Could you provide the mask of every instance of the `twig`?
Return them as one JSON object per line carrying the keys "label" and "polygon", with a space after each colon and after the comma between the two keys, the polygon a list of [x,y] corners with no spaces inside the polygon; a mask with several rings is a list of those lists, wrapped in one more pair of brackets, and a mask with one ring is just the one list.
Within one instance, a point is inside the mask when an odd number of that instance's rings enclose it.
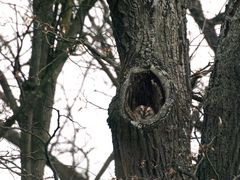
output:
{"label": "twig", "polygon": [[88,100],[87,99],[87,103],[89,103],[94,106],[100,109],[105,110],[107,111],[108,110],[104,108],[98,105],[97,105],[94,103]]}
{"label": "twig", "polygon": [[60,118],[61,116],[59,110],[55,108],[51,107],[48,107],[56,111],[58,115],[57,118],[57,127],[54,131],[52,135],[48,140],[45,145],[45,155],[47,159],[47,163],[48,163],[50,168],[53,172],[54,178],[56,180],[58,180],[58,177],[57,172],[55,168],[52,164],[50,158],[48,154],[48,146],[50,142],[56,134],[60,127]]}
{"label": "twig", "polygon": [[99,180],[103,174],[104,173],[111,162],[113,159],[114,161],[114,156],[113,152],[112,152],[107,159],[98,173],[95,178],[95,180]]}
{"label": "twig", "polygon": [[[207,153],[208,149],[212,146],[213,143],[216,138],[215,136],[211,141],[210,143],[204,145],[204,148],[203,145],[202,146],[200,142],[197,138],[197,142],[198,142],[200,147],[202,147],[204,156],[203,155],[200,161],[199,161],[196,167],[196,169],[194,173],[195,175],[197,171],[199,166],[202,162],[204,159],[205,156],[210,165],[212,169],[218,180],[220,180],[220,179],[219,175],[210,159],[209,158]],[[196,136],[196,132],[194,132],[195,137]]]}
{"label": "twig", "polygon": [[[67,180],[70,178],[68,177],[73,177],[74,180],[88,180],[79,173],[77,171],[66,165],[57,160],[53,155],[49,154],[49,160],[50,158],[52,162],[56,168],[61,180]],[[20,143],[20,135],[17,131],[12,128],[8,128],[7,130],[7,134],[4,137],[4,138],[18,147],[19,147]],[[46,165],[49,166],[49,162],[47,161]],[[39,140],[41,140],[40,138]]]}
{"label": "twig", "polygon": [[217,177],[218,180],[220,180],[220,179],[219,175],[214,166],[210,160],[207,154],[207,152],[203,153],[205,154],[207,160],[212,168],[214,172]]}
{"label": "twig", "polygon": [[112,61],[108,58],[104,57],[104,55],[103,55],[94,48],[87,42],[84,41],[83,43],[93,55],[98,62],[101,66],[104,71],[108,76],[112,82],[116,87],[118,86],[118,82],[111,72],[107,66],[101,59],[103,59],[115,68],[119,67],[118,66],[116,62]]}

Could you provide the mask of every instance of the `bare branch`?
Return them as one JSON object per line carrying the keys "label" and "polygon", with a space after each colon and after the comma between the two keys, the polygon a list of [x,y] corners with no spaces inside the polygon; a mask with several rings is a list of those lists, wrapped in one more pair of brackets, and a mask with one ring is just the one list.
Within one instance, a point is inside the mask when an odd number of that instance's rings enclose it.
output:
{"label": "bare branch", "polygon": [[[54,166],[61,180],[70,180],[68,179],[75,180],[88,180],[82,176],[83,175],[79,173],[74,169],[60,162],[57,158],[50,154],[49,153],[49,157],[51,161],[51,162]],[[20,134],[15,130],[11,128],[8,128],[6,133],[4,136],[5,139],[12,143],[16,146],[19,147],[20,143]],[[3,128],[0,128],[0,134],[2,134]],[[47,165],[49,166],[49,164],[47,161]]]}
{"label": "bare branch", "polygon": [[[63,55],[59,56],[56,57],[57,61],[53,64],[56,74],[60,73],[61,70],[63,65],[67,59],[69,54],[68,55],[69,52],[73,47],[76,43],[77,35],[83,36],[82,35],[82,31],[84,19],[88,12],[93,6],[97,0],[82,0],[84,1],[79,1],[80,3],[78,9],[76,13],[75,19],[73,19],[68,31],[65,37],[69,37],[67,41],[59,41],[56,48],[56,52],[65,52]],[[69,43],[72,39],[74,43]]]}
{"label": "bare branch", "polygon": [[107,159],[98,173],[95,178],[95,180],[99,180],[108,167],[109,165],[112,161],[113,159],[114,161],[114,153],[112,152]]}
{"label": "bare branch", "polygon": [[0,71],[0,84],[2,88],[7,99],[11,109],[12,109],[14,113],[16,113],[18,108],[18,106],[16,102],[15,97],[14,97],[9,85],[5,76],[1,70]]}
{"label": "bare branch", "polygon": [[218,44],[218,37],[214,28],[216,24],[220,22],[220,20],[223,16],[224,15],[219,15],[214,21],[214,18],[210,20],[205,18],[202,8],[201,3],[199,0],[192,0],[189,7],[189,10],[196,23],[197,23],[199,27],[202,31],[205,37],[205,38],[209,45],[211,49],[215,52]]}
{"label": "bare branch", "polygon": [[[2,47],[0,48],[4,47],[8,49],[10,54],[11,54],[11,57],[14,58],[15,56],[15,54],[13,52],[12,47],[8,44],[13,40],[7,41],[6,41],[2,35],[0,35],[0,42],[2,42]],[[5,58],[5,56],[1,51],[1,53]],[[15,40],[15,36],[14,39],[12,39]]]}
{"label": "bare branch", "polygon": [[87,103],[89,103],[94,106],[102,110],[108,111],[107,110],[107,109],[100,106],[86,99]]}
{"label": "bare branch", "polygon": [[112,66],[113,66],[114,69],[118,69],[119,68],[119,64],[118,63],[114,61],[110,58],[109,57],[104,55],[95,49],[91,44],[86,41],[83,41],[83,43],[89,50],[93,55],[98,57],[102,59],[108,63]]}
{"label": "bare branch", "polygon": [[53,137],[55,137],[55,136],[57,132],[60,128],[60,115],[61,117],[59,110],[58,110],[55,108],[52,107],[50,108],[56,111],[58,116],[57,117],[57,127],[54,131],[53,133],[48,140],[45,145],[45,155],[47,160],[47,164],[48,164],[53,173],[54,177],[55,180],[58,180],[58,175],[56,171],[54,166],[53,166],[48,153],[48,146]]}
{"label": "bare branch", "polygon": [[[107,66],[101,59],[103,57],[105,57],[99,53],[101,52],[99,52],[90,45],[89,43],[85,42],[84,43],[84,44],[93,55],[98,62],[101,66],[103,70],[108,76],[111,80],[113,84],[117,87],[118,86],[118,82],[111,72]],[[109,58],[105,58],[105,60],[107,59]]]}

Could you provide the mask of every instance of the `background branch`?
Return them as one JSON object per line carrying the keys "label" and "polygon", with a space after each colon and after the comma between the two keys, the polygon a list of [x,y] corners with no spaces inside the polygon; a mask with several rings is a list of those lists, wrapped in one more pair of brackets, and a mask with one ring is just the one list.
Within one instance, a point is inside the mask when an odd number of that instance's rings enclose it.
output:
{"label": "background branch", "polygon": [[[61,180],[70,180],[68,179],[75,180],[88,180],[81,175],[83,174],[78,173],[75,169],[68,166],[60,162],[57,158],[50,154],[49,153],[49,157],[51,160],[52,165],[54,166]],[[20,134],[15,130],[11,128],[6,129],[0,125],[0,133],[1,135],[4,130],[4,138],[16,146],[19,147],[20,143]],[[47,161],[47,165],[49,166],[50,165]]]}
{"label": "background branch", "polygon": [[16,102],[15,97],[14,97],[9,85],[5,76],[1,70],[0,71],[0,84],[4,92],[5,96],[6,97],[8,101],[7,101],[10,107],[13,111],[15,114],[17,111],[18,107]]}
{"label": "background branch", "polygon": [[202,31],[207,42],[211,49],[215,52],[218,44],[218,36],[215,30],[215,25],[218,24],[222,23],[224,19],[224,14],[222,13],[220,13],[215,17],[211,19],[206,19],[203,13],[201,2],[198,0],[191,0],[189,7],[189,10],[191,15],[194,19],[197,24]]}
{"label": "background branch", "polygon": [[99,180],[108,167],[109,165],[112,161],[113,159],[114,161],[114,153],[112,152],[107,159],[100,170],[95,178],[95,180]]}

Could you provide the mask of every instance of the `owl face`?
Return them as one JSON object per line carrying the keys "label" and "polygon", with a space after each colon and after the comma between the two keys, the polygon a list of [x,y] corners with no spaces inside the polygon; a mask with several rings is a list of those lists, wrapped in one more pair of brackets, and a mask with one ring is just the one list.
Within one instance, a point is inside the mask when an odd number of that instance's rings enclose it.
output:
{"label": "owl face", "polygon": [[137,106],[133,112],[134,117],[136,121],[139,121],[148,119],[154,116],[155,113],[154,113],[153,109],[149,106],[139,105],[141,106]]}

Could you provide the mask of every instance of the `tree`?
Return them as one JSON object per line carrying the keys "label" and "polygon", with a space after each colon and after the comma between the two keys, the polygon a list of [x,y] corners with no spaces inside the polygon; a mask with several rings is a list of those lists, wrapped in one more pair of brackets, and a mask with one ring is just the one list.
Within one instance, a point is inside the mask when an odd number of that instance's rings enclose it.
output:
{"label": "tree", "polygon": [[[53,112],[57,112],[58,123],[62,116],[59,110],[54,107],[54,97],[58,77],[68,59],[78,53],[86,56],[86,49],[117,88],[116,95],[112,100],[108,110],[109,114],[108,123],[111,129],[113,142],[116,178],[121,179],[238,179],[240,175],[239,162],[240,143],[239,128],[239,98],[238,94],[239,80],[239,40],[239,1],[230,0],[225,13],[220,13],[212,19],[205,19],[199,0],[193,0],[189,3],[185,1],[166,1],[108,0],[111,17],[111,21],[105,1],[88,0],[78,1],[69,0],[61,1],[34,0],[28,4],[33,8],[29,15],[30,23],[25,24],[23,30],[19,30],[18,17],[20,13],[15,5],[9,4],[16,11],[16,32],[13,40],[16,44],[16,49],[4,36],[0,36],[1,44],[1,56],[10,63],[9,67],[20,95],[16,94],[10,84],[10,77],[0,68],[0,83],[1,87],[0,96],[5,106],[9,108],[9,118],[5,118],[1,126],[0,135],[20,147],[21,161],[20,175],[22,180],[43,179],[45,165],[50,166],[55,179],[88,179],[88,168],[84,173],[79,173],[73,168],[66,166],[51,154],[51,140],[56,136],[60,126],[50,135],[49,130]],[[216,53],[215,64],[193,73],[190,68],[189,45],[186,33],[186,12],[187,8],[202,31],[210,47]],[[210,84],[204,96],[194,93],[196,82],[212,70]],[[194,128],[201,133],[201,141],[196,137],[199,142],[199,155],[194,166],[190,144]],[[103,14],[102,23],[98,24],[89,11],[97,1],[102,8]],[[32,39],[30,60],[24,60],[23,51],[23,43],[28,36]],[[111,25],[120,60],[120,64],[113,52],[113,42],[109,43],[108,35],[113,35],[108,31]],[[220,37],[213,28],[224,21]],[[192,107],[192,100],[198,100],[197,110]],[[86,17],[90,21],[91,28],[83,24]],[[70,110],[66,117],[72,121]],[[93,65],[90,60],[86,72]],[[200,117],[202,110],[204,118],[203,123]],[[13,125],[20,130],[21,134],[12,127]],[[111,161],[112,154],[105,166]],[[100,178],[101,172],[96,178]],[[25,16],[20,17],[25,20]]]}
{"label": "tree", "polygon": [[[191,132],[190,113],[191,92],[189,78],[190,75],[188,53],[188,43],[186,38],[185,13],[187,6],[186,2],[165,2],[159,3],[144,1],[109,1],[110,10],[113,23],[113,33],[115,37],[121,63],[121,72],[117,94],[110,105],[108,121],[112,131],[116,171],[116,177],[124,179],[135,178],[164,179],[175,178],[179,179],[182,176],[174,169],[178,168],[188,170],[190,164],[190,136]],[[140,118],[135,117],[136,109],[141,106],[153,109],[153,116]]]}
{"label": "tree", "polygon": [[[16,14],[16,18],[14,23],[16,26],[15,32],[16,36],[12,38],[17,45],[16,52],[10,41],[6,40],[4,36],[1,36],[2,51],[1,54],[3,58],[11,64],[8,67],[12,73],[20,93],[19,97],[15,95],[4,72],[0,71],[0,82],[3,93],[1,90],[1,98],[11,110],[9,114],[13,115],[5,120],[2,125],[1,135],[12,142],[20,148],[21,158],[21,176],[22,180],[33,179],[42,179],[44,174],[44,168],[46,164],[52,169],[55,179],[59,176],[63,179],[75,178],[82,179],[87,179],[83,175],[76,173],[75,170],[62,164],[48,152],[50,143],[59,128],[54,131],[53,135],[48,134],[53,110],[58,113],[58,124],[61,116],[60,112],[53,107],[55,91],[57,79],[62,69],[70,54],[73,55],[79,47],[79,44],[84,44],[84,39],[86,36],[83,31],[85,17],[89,16],[89,11],[97,0],[75,1],[70,0],[66,1],[43,1],[35,0],[29,3],[33,11],[22,9],[14,4],[6,3],[2,3],[13,7]],[[30,60],[25,60],[22,55],[24,43],[29,36],[32,42]],[[21,137],[17,132],[8,130],[17,120],[21,133]],[[11,139],[8,135],[13,135],[18,139]],[[98,25],[94,29],[100,31]],[[86,47],[91,47],[86,41]],[[103,25],[102,30],[107,30]],[[101,39],[105,36],[98,35]],[[29,16],[23,15],[24,13],[29,14]],[[103,68],[107,65],[102,63]],[[24,70],[25,66],[30,68]],[[70,120],[71,115],[67,115]],[[103,44],[105,39],[102,39]]]}
{"label": "tree", "polygon": [[199,179],[238,179],[240,176],[239,162],[240,156],[240,135],[239,131],[240,123],[240,115],[238,110],[240,101],[238,91],[240,86],[239,71],[239,43],[240,33],[239,35],[240,26],[239,22],[235,21],[239,16],[240,4],[236,1],[229,1],[226,11],[225,20],[221,30],[218,47],[216,52],[215,63],[206,97],[204,112],[204,119],[202,129],[202,155],[200,158],[201,161],[198,174]]}

